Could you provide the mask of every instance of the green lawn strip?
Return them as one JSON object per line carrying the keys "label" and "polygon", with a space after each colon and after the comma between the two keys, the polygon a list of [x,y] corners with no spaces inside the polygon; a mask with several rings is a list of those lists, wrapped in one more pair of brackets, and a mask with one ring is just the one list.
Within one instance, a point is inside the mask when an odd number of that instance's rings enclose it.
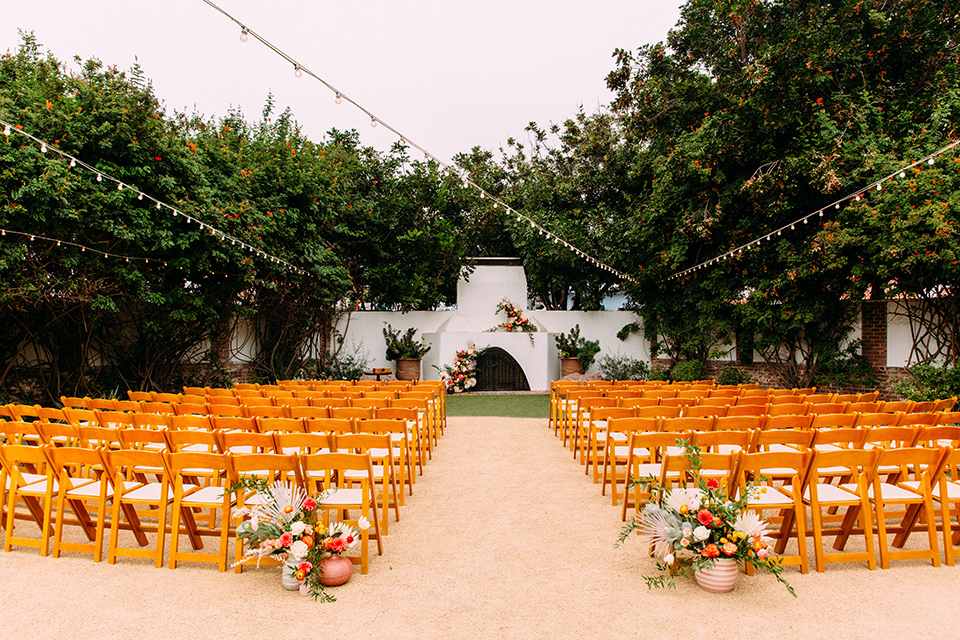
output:
{"label": "green lawn strip", "polygon": [[530,418],[547,418],[549,411],[549,394],[545,394],[497,395],[448,394],[446,404],[448,416],[484,416]]}

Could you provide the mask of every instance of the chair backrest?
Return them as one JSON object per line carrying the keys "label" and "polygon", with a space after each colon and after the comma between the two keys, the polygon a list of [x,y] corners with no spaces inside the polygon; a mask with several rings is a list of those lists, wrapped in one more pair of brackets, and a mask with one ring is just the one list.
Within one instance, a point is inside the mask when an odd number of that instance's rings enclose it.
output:
{"label": "chair backrest", "polygon": [[285,408],[271,405],[265,406],[246,406],[242,407],[247,416],[253,418],[286,418],[287,414]]}
{"label": "chair backrest", "polygon": [[18,444],[32,441],[38,443],[42,440],[38,429],[40,422],[27,422],[19,420],[13,420],[11,421],[0,421],[0,430],[5,436],[5,440],[7,444]]}
{"label": "chair backrest", "polygon": [[846,410],[847,413],[876,413],[880,411],[882,403],[870,401],[871,402],[853,402],[847,405]]}
{"label": "chair backrest", "polygon": [[785,403],[783,404],[773,404],[769,405],[767,412],[769,416],[793,415],[796,416],[805,416],[812,405],[808,405],[804,403]]}
{"label": "chair backrest", "polygon": [[216,431],[215,433],[221,451],[225,453],[249,454],[256,453],[275,453],[275,441],[272,434],[266,434],[244,431]]}
{"label": "chair backrest", "polygon": [[293,432],[273,432],[276,450],[285,454],[296,453],[308,454],[317,453],[321,451],[329,451],[331,447],[331,439],[329,434],[312,432],[311,433]]}
{"label": "chair backrest", "polygon": [[802,431],[800,430],[777,430],[759,430],[753,431],[753,437],[750,445],[749,450],[753,452],[763,452],[770,451],[771,447],[776,446],[780,447],[785,446],[795,447],[802,451],[809,449],[815,433],[811,430]]}
{"label": "chair backrest", "polygon": [[722,417],[727,415],[727,406],[725,405],[718,406],[704,405],[699,405],[691,406],[684,409],[684,416],[689,417]]}
{"label": "chair backrest", "polygon": [[129,399],[133,401],[153,401],[153,393],[149,391],[138,391],[128,390],[127,393]]}
{"label": "chair backrest", "polygon": [[76,426],[95,426],[99,425],[95,412],[89,409],[75,408],[64,408],[64,414],[70,423]]}
{"label": "chair backrest", "polygon": [[289,407],[288,414],[289,418],[304,420],[302,419],[325,418],[329,417],[328,407],[303,406]]}
{"label": "chair backrest", "polygon": [[699,456],[700,460],[700,467],[699,471],[693,467],[685,453],[669,453],[662,458],[660,486],[668,486],[679,479],[681,486],[687,486],[696,482],[701,475],[720,476],[721,484],[725,483],[729,488],[736,477],[736,463],[739,456],[733,453],[727,454],[701,452]]}
{"label": "chair backrest", "polygon": [[856,427],[898,426],[902,420],[904,414],[900,413],[859,413],[857,418]]}
{"label": "chair backrest", "polygon": [[170,428],[174,416],[163,414],[141,413],[133,413],[133,420],[134,426],[139,429],[165,429]]}
{"label": "chair backrest", "polygon": [[112,411],[105,411],[97,409],[95,413],[97,417],[97,422],[102,426],[120,429],[131,428],[135,428],[132,413]]}
{"label": "chair backrest", "polygon": [[187,449],[193,451],[199,451],[204,448],[206,452],[211,453],[215,452],[222,453],[220,446],[220,441],[213,431],[184,429],[180,430],[169,430],[165,432],[168,450],[177,452]]}
{"label": "chair backrest", "polygon": [[303,420],[289,418],[261,417],[256,420],[257,428],[260,433],[304,433],[305,431]]}
{"label": "chair backrest", "polygon": [[231,483],[236,483],[242,478],[250,478],[255,476],[268,482],[281,481],[292,477],[297,485],[303,486],[303,481],[299,459],[296,454],[258,453],[243,453],[227,452],[226,457]]}
{"label": "chair backrest", "polygon": [[357,419],[371,419],[375,417],[374,408],[348,407],[334,407],[330,409],[330,417],[334,418]]}
{"label": "chair backrest", "polygon": [[813,394],[805,396],[804,402],[815,405],[829,403],[833,402],[834,394],[831,393],[827,394]]}
{"label": "chair backrest", "polygon": [[155,402],[166,403],[179,403],[181,400],[180,395],[175,393],[165,393],[153,392],[151,400]]}
{"label": "chair backrest", "polygon": [[912,447],[916,445],[916,440],[920,434],[920,427],[879,426],[866,429],[863,439],[860,444],[861,447],[876,446],[883,448],[897,448]]}
{"label": "chair backrest", "polygon": [[202,396],[206,397],[207,393],[207,387],[187,386],[183,386],[183,393],[186,395],[191,395]]}
{"label": "chair backrest", "polygon": [[732,447],[737,448],[743,451],[747,450],[752,438],[752,432],[748,431],[694,431],[692,435],[692,440],[693,444],[698,446],[703,452],[712,453],[716,452],[725,453],[720,447],[727,449]]}
{"label": "chair backrest", "polygon": [[639,407],[635,409],[637,417],[658,418],[679,418],[682,412],[680,407],[657,406],[655,407]]}
{"label": "chair backrest", "polygon": [[207,400],[207,396],[204,394],[181,394],[178,404],[206,404]]}
{"label": "chair backrest", "polygon": [[858,416],[857,414],[821,414],[819,415],[814,415],[810,428],[820,430],[839,428],[855,428]]}
{"label": "chair backrest", "polygon": [[763,416],[728,416],[717,417],[714,422],[714,430],[718,431],[727,430],[733,430],[746,431],[762,429],[763,424],[765,420]]}
{"label": "chair backrest", "polygon": [[888,402],[881,402],[880,411],[887,413],[894,413],[898,412],[903,413],[910,413],[916,404],[914,401],[892,401]]}
{"label": "chair backrest", "polygon": [[866,433],[864,429],[834,428],[825,430],[813,430],[813,439],[810,445],[815,448],[821,445],[832,445],[847,449],[859,448]]}
{"label": "chair backrest", "polygon": [[809,430],[813,421],[813,416],[799,415],[770,415],[765,419],[762,429],[767,430],[787,429],[796,430]]}
{"label": "chair backrest", "polygon": [[81,444],[87,448],[120,448],[120,442],[119,429],[109,427],[93,426],[88,426],[80,425],[78,429]]}
{"label": "chair backrest", "polygon": [[370,398],[365,397],[361,398],[353,398],[349,399],[349,407],[370,408],[385,408],[389,406],[390,399],[384,398]]}
{"label": "chair backrest", "polygon": [[918,435],[916,441],[917,446],[927,446],[931,447],[946,446],[950,446],[956,449],[960,448],[960,426],[952,425],[939,425],[937,426],[923,426]]}
{"label": "chair backrest", "polygon": [[305,428],[308,433],[328,433],[332,432],[339,433],[351,433],[356,432],[355,421],[350,419],[328,418],[306,418],[304,421]]}
{"label": "chair backrest", "polygon": [[209,405],[205,404],[185,403],[173,404],[175,415],[185,416],[190,415],[207,416],[210,414],[209,409]]}
{"label": "chair backrest", "polygon": [[658,426],[659,430],[667,432],[691,431],[712,431],[715,418],[707,417],[669,417],[660,419]]}
{"label": "chair backrest", "polygon": [[960,425],[960,412],[944,412],[939,414],[938,425]]}
{"label": "chair backrest", "polygon": [[659,405],[660,400],[657,398],[629,397],[620,398],[620,404],[619,406],[632,409],[637,408],[655,407]]}
{"label": "chair backrest", "polygon": [[763,404],[753,405],[739,405],[729,406],[727,412],[727,416],[763,416],[767,415],[767,405]]}
{"label": "chair backrest", "polygon": [[45,444],[72,447],[78,446],[80,441],[78,427],[71,424],[66,424],[58,422],[50,422],[40,421],[33,424],[39,434],[41,441]]}
{"label": "chair backrest", "polygon": [[61,396],[60,401],[65,408],[69,408],[88,409],[87,401],[90,399],[86,397],[73,397]]}
{"label": "chair backrest", "polygon": [[[127,449],[141,450],[162,448],[166,448],[167,444],[166,435],[166,429],[134,429],[123,429],[119,430],[119,437],[122,448]],[[155,448],[149,445],[157,445]]]}

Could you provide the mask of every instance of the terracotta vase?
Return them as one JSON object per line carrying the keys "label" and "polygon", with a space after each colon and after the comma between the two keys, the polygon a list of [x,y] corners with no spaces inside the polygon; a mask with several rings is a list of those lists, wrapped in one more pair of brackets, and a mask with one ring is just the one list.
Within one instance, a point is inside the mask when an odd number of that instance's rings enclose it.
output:
{"label": "terracotta vase", "polygon": [[739,575],[739,566],[735,560],[728,558],[718,558],[713,569],[705,570],[696,570],[694,575],[697,583],[702,589],[712,592],[723,593],[731,591],[734,587]]}
{"label": "terracotta vase", "polygon": [[398,380],[411,381],[419,381],[421,372],[421,361],[419,360],[401,359],[396,361],[397,371],[396,376]]}
{"label": "terracotta vase", "polygon": [[351,560],[345,557],[334,555],[323,559],[320,563],[321,576],[319,581],[325,586],[338,586],[344,584],[349,581],[353,574],[353,564]]}
{"label": "terracotta vase", "polygon": [[573,374],[581,374],[585,372],[578,358],[560,358],[561,368],[561,378]]}

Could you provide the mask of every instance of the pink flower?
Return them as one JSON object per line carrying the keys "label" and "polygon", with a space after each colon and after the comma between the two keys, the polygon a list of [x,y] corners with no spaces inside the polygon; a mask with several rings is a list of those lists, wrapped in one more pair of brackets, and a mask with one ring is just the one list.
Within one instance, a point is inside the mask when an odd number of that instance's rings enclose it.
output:
{"label": "pink flower", "polygon": [[713,515],[707,509],[702,509],[698,512],[697,516],[699,523],[705,526],[712,524],[714,519]]}
{"label": "pink flower", "polygon": [[313,497],[308,497],[303,500],[302,507],[306,511],[310,511],[314,510],[317,506],[317,502]]}
{"label": "pink flower", "polygon": [[290,547],[293,542],[293,534],[290,532],[285,532],[279,539],[281,546],[286,547]]}
{"label": "pink flower", "polygon": [[297,568],[297,572],[303,572],[305,576],[312,570],[313,566],[310,562],[304,561]]}
{"label": "pink flower", "polygon": [[765,559],[767,558],[769,553],[767,549],[765,548],[761,548],[757,553],[758,558],[761,559]]}
{"label": "pink flower", "polygon": [[722,551],[725,555],[729,556],[735,554],[737,550],[737,545],[732,543],[728,542],[723,545]]}

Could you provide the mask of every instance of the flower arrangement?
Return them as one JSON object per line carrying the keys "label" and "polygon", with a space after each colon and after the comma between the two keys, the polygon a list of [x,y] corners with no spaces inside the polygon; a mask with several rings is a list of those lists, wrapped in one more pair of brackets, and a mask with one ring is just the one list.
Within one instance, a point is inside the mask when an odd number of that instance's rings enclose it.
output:
{"label": "flower arrangement", "polygon": [[[263,497],[262,503],[234,509],[233,516],[246,518],[237,528],[237,536],[245,541],[248,546],[243,562],[256,560],[258,564],[263,557],[271,556],[285,560],[283,571],[290,571],[290,576],[308,586],[310,595],[324,602],[331,602],[336,599],[326,592],[321,581],[322,572],[321,563],[327,557],[346,554],[359,540],[359,531],[341,522],[336,522],[328,528],[317,521],[317,509],[329,492],[322,494],[317,498],[310,496],[298,485],[281,483],[268,484],[264,479],[242,479],[227,491],[255,490]],[[362,517],[359,525],[363,530],[371,525]]]}
{"label": "flower arrangement", "polygon": [[[760,515],[747,509],[748,498],[760,492],[754,481],[749,482],[738,499],[731,499],[717,479],[698,480],[696,488],[664,488],[659,485],[659,479],[649,478],[632,479],[628,489],[640,485],[650,493],[651,499],[633,521],[623,528],[616,546],[621,544],[636,530],[649,541],[660,575],[645,578],[649,588],[674,587],[673,580],[676,575],[692,576],[694,571],[712,569],[719,558],[730,558],[742,566],[746,561],[761,570],[769,572],[795,596],[794,590],[781,575],[782,565],[771,549],[766,523]],[[701,467],[699,447],[679,438],[676,445],[683,447],[692,468],[699,472]]]}
{"label": "flower arrangement", "polygon": [[471,344],[467,349],[456,352],[454,364],[436,368],[441,372],[441,380],[445,383],[447,392],[463,392],[475,386],[477,373],[476,365],[477,361],[486,351],[487,347],[477,348],[475,344]]}
{"label": "flower arrangement", "polygon": [[493,331],[499,330],[508,331],[527,332],[529,333],[538,331],[536,326],[527,318],[523,314],[523,312],[504,296],[497,305],[497,313],[504,312],[508,319],[494,327]]}

